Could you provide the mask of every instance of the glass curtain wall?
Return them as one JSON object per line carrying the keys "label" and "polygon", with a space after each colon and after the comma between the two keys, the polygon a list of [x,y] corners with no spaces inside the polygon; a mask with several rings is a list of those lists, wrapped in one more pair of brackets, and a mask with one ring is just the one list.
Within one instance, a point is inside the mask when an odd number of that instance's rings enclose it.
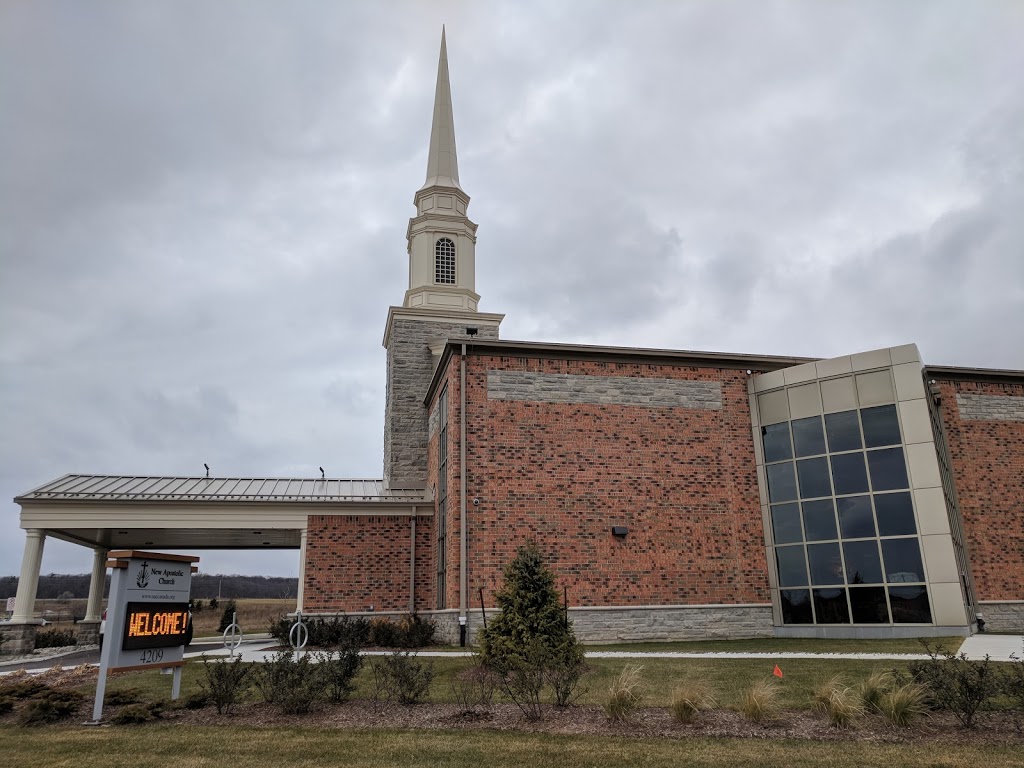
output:
{"label": "glass curtain wall", "polygon": [[930,624],[932,620],[909,479],[896,405],[879,405],[782,422],[761,428],[783,620],[785,624]]}

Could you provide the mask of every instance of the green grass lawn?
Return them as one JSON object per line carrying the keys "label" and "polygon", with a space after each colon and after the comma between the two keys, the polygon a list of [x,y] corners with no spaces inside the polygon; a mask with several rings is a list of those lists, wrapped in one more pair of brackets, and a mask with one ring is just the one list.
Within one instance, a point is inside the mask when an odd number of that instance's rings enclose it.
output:
{"label": "green grass lawn", "polygon": [[[590,659],[587,663],[591,669],[584,679],[585,692],[578,703],[589,705],[601,705],[610,685],[626,664],[639,663],[643,668],[644,694],[643,705],[648,706],[668,706],[675,685],[687,679],[703,680],[710,685],[720,706],[732,707],[744,690],[756,680],[771,676],[775,662],[767,659],[665,659],[652,658],[639,661],[619,659]],[[809,707],[811,693],[816,684],[837,674],[843,674],[851,684],[865,678],[875,669],[904,668],[904,662],[825,659],[793,659],[778,662],[785,676],[780,682],[785,706],[797,708]],[[118,674],[109,680],[107,689],[140,688],[149,699],[169,698],[171,678],[154,671]],[[436,674],[429,693],[430,702],[453,702],[451,683],[454,677],[475,663],[471,658],[431,658]],[[191,661],[183,670],[182,695],[199,690],[199,681],[205,677],[202,662]],[[372,698],[372,677],[367,659],[357,678],[356,698]],[[94,686],[83,687],[91,696]],[[250,700],[256,700],[256,692],[250,692]]]}
{"label": "green grass lawn", "polygon": [[83,765],[116,768],[163,765],[179,768],[221,768],[225,766],[281,766],[319,768],[324,766],[478,768],[482,766],[558,766],[562,768],[605,767],[656,768],[662,766],[786,766],[790,768],[827,765],[831,768],[918,766],[960,768],[1020,766],[1020,748],[958,745],[915,745],[743,739],[661,739],[563,736],[485,731],[354,731],[295,728],[251,728],[233,725],[182,728],[166,725],[131,728],[18,729],[4,725],[0,729],[6,763],[24,768],[78,768]]}

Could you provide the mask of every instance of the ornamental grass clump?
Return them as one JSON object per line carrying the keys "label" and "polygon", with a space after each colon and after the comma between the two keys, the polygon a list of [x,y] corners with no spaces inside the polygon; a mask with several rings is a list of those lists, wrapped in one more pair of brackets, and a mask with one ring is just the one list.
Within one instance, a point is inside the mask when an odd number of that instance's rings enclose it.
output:
{"label": "ornamental grass clump", "polygon": [[838,728],[850,728],[858,718],[864,714],[864,709],[858,693],[844,683],[841,677],[836,676],[830,679],[815,689],[812,698],[814,707],[825,714],[831,726]]}
{"label": "ornamental grass clump", "polygon": [[677,686],[673,691],[670,706],[671,714],[676,721],[685,724],[691,724],[701,712],[712,709],[716,703],[707,684],[701,681],[686,681]]}
{"label": "ornamental grass clump", "polygon": [[740,701],[739,708],[740,713],[749,720],[759,723],[766,722],[777,718],[781,711],[781,690],[778,684],[768,678],[757,681],[745,691]]}
{"label": "ornamental grass clump", "polygon": [[895,677],[891,672],[882,670],[875,670],[856,687],[863,707],[869,711],[878,712],[882,697],[896,685]]}
{"label": "ornamental grass clump", "polygon": [[642,682],[641,676],[643,667],[635,664],[627,664],[609,688],[608,696],[603,705],[604,712],[610,721],[621,723],[631,721],[643,697]]}
{"label": "ornamental grass clump", "polygon": [[900,728],[912,725],[914,721],[927,714],[928,708],[928,691],[918,683],[906,682],[895,686],[882,694],[876,709],[889,725]]}

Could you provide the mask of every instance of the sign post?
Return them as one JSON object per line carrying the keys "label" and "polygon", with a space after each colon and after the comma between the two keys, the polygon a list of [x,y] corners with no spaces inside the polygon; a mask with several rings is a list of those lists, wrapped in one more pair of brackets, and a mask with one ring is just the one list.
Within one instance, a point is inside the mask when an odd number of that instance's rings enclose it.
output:
{"label": "sign post", "polygon": [[184,647],[189,618],[189,600],[192,574],[199,557],[136,551],[113,551],[108,554],[107,566],[113,569],[108,602],[106,626],[93,712],[93,723],[101,721],[107,674],[109,670],[172,669],[172,699],[177,699],[180,693],[181,670],[184,664]]}

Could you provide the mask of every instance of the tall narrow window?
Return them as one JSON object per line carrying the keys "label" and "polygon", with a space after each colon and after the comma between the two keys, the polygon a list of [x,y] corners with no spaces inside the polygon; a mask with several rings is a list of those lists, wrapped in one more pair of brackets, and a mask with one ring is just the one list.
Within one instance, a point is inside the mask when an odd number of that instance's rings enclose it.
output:
{"label": "tall narrow window", "polygon": [[438,472],[437,493],[438,502],[436,524],[437,539],[436,562],[436,608],[441,609],[446,608],[446,546],[447,518],[448,424],[448,395],[446,387],[438,398],[439,424]]}
{"label": "tall narrow window", "polygon": [[456,284],[455,243],[447,237],[442,237],[435,243],[435,282],[439,284]]}

